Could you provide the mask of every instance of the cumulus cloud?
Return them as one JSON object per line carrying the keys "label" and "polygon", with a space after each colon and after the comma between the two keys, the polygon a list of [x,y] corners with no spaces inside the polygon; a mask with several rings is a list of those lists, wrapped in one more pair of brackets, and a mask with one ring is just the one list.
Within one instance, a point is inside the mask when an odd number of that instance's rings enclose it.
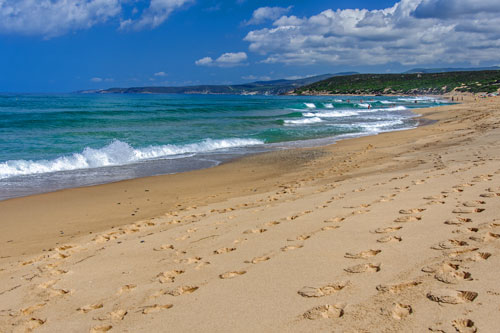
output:
{"label": "cumulus cloud", "polygon": [[207,66],[212,64],[213,63],[213,59],[210,57],[205,57],[195,61],[195,64],[199,66]]}
{"label": "cumulus cloud", "polygon": [[31,0],[0,0],[0,33],[8,34],[41,35],[48,38],[58,36],[73,30],[87,29],[97,24],[105,22],[111,18],[117,16],[121,11],[121,6],[118,0],[39,0],[35,1]]}
{"label": "cumulus cloud", "polygon": [[164,72],[162,71],[154,73],[154,76],[160,77],[164,77],[168,75]]}
{"label": "cumulus cloud", "polygon": [[137,19],[127,19],[122,17],[123,12],[122,7],[129,0],[0,0],[0,34],[14,34],[42,36],[46,38],[56,37],[72,31],[88,29],[96,25],[113,20],[117,23],[121,20],[120,26],[122,29],[139,30],[147,28],[155,28],[162,24],[171,14],[175,10],[195,0],[150,0],[147,8],[142,11]]}
{"label": "cumulus cloud", "polygon": [[287,13],[291,10],[292,6],[290,6],[285,8],[281,7],[262,7],[255,10],[250,20],[245,24],[252,25],[264,23],[266,21],[271,20],[275,20]]}
{"label": "cumulus cloud", "polygon": [[145,9],[137,20],[130,19],[124,20],[120,23],[120,28],[124,29],[141,30],[145,28],[155,28],[162,24],[170,15],[173,11],[181,7],[186,4],[195,1],[193,0],[151,0],[149,7]]}
{"label": "cumulus cloud", "polygon": [[208,66],[229,67],[233,67],[242,65],[246,64],[246,60],[248,59],[246,52],[238,52],[236,53],[225,53],[220,56],[215,60],[210,57],[205,57],[195,61],[195,64],[199,66]]}
{"label": "cumulus cloud", "polygon": [[500,3],[496,0],[477,1],[473,0],[401,0],[392,7],[378,10],[356,9],[333,10],[329,9],[310,17],[283,16],[275,20],[270,27],[251,31],[244,38],[250,43],[249,50],[265,56],[264,63],[305,64],[326,63],[341,65],[377,65],[398,62],[405,65],[424,64],[439,62],[469,62],[474,64],[497,59],[500,48]]}

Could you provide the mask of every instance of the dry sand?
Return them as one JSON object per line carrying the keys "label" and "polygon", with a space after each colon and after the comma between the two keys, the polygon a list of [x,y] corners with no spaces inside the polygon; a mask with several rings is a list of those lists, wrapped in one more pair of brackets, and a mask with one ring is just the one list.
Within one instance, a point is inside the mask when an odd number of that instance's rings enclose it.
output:
{"label": "dry sand", "polygon": [[420,110],[425,117],[438,122],[412,130],[348,140],[327,147],[270,153],[248,157],[215,168],[174,175],[147,178],[3,201],[0,205],[0,332],[34,331],[45,332],[199,332],[312,332],[316,331],[351,332],[497,332],[500,324],[500,125],[500,98],[491,98],[459,105]]}

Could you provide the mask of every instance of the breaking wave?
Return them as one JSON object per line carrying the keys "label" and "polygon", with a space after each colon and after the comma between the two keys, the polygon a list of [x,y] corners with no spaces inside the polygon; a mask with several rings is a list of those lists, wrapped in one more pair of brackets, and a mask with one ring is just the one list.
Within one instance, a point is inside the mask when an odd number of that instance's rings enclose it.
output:
{"label": "breaking wave", "polygon": [[151,146],[144,148],[135,148],[124,142],[115,139],[110,145],[97,149],[87,147],[80,153],[76,153],[66,156],[62,156],[52,160],[41,160],[37,161],[27,160],[12,160],[0,163],[0,179],[21,175],[38,174],[60,171],[64,171],[123,165],[130,164],[146,160],[174,157],[177,155],[209,152],[221,149],[249,146],[263,144],[263,141],[254,139],[243,139],[236,138],[232,139],[224,139],[218,140],[206,139],[200,142],[182,145],[169,145]]}

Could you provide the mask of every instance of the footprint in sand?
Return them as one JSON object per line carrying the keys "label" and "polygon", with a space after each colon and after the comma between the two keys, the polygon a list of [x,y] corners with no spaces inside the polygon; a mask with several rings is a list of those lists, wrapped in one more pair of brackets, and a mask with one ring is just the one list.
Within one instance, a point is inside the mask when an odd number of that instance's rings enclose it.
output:
{"label": "footprint in sand", "polygon": [[387,236],[377,239],[377,242],[382,243],[396,242],[400,242],[402,241],[402,237],[398,236]]}
{"label": "footprint in sand", "polygon": [[167,294],[173,296],[179,296],[185,294],[190,294],[194,292],[200,288],[197,286],[180,286],[176,288],[165,292],[165,294]]}
{"label": "footprint in sand", "polygon": [[169,309],[173,307],[173,304],[165,304],[163,305],[155,304],[153,305],[144,307],[142,313],[145,314],[155,313],[160,311],[162,310]]}
{"label": "footprint in sand", "polygon": [[457,217],[455,218],[457,219],[449,219],[444,222],[444,224],[451,225],[461,225],[464,223],[471,223],[472,221],[473,220],[469,218]]}
{"label": "footprint in sand", "polygon": [[385,233],[389,233],[397,231],[403,228],[401,227],[403,226],[395,226],[397,227],[392,227],[378,228],[372,231],[372,233],[376,233],[378,234]]}
{"label": "footprint in sand", "polygon": [[445,201],[433,200],[428,202],[425,204],[430,205],[435,205],[440,204],[442,205],[446,203]]}
{"label": "footprint in sand", "polygon": [[497,240],[500,238],[500,234],[492,233],[493,232],[489,232],[482,236],[472,236],[468,238],[471,239],[471,240],[482,243]]}
{"label": "footprint in sand", "polygon": [[19,310],[21,314],[26,315],[30,315],[34,312],[44,307],[47,303],[41,303]]}
{"label": "footprint in sand", "polygon": [[244,270],[240,270],[242,271],[233,271],[224,273],[219,275],[220,278],[223,279],[231,279],[236,277],[239,276],[246,274],[246,271]]}
{"label": "footprint in sand", "polygon": [[87,313],[94,310],[99,309],[103,307],[103,303],[94,303],[96,304],[92,304],[81,307],[76,310],[83,313]]}
{"label": "footprint in sand", "polygon": [[299,240],[303,241],[308,239],[312,236],[311,235],[305,234],[304,235],[300,235],[298,236],[294,239],[287,239],[290,241]]}
{"label": "footprint in sand", "polygon": [[110,234],[106,235],[100,235],[94,238],[93,241],[97,243],[102,243],[107,242],[111,240],[117,239],[118,237],[118,235],[115,235]]}
{"label": "footprint in sand", "polygon": [[284,247],[283,248],[282,246],[281,251],[285,252],[291,250],[299,249],[303,247],[303,245],[289,245]]}
{"label": "footprint in sand", "polygon": [[334,230],[340,228],[340,226],[336,225],[332,226],[326,226],[321,228],[321,231],[325,231]]}
{"label": "footprint in sand", "polygon": [[278,225],[282,222],[276,221],[270,221],[272,222],[268,222],[264,224],[264,225],[269,227]]}
{"label": "footprint in sand", "polygon": [[104,316],[98,317],[97,319],[101,321],[109,320],[114,321],[120,321],[124,319],[124,318],[128,313],[128,311],[121,309],[119,309],[108,313]]}
{"label": "footprint in sand", "polygon": [[491,253],[485,252],[476,252],[474,253],[470,253],[462,257],[462,260],[465,261],[475,262],[480,261],[487,260],[491,255]]}
{"label": "footprint in sand", "polygon": [[267,231],[268,230],[263,228],[260,228],[256,229],[252,229],[246,230],[242,233],[244,234],[261,233],[263,233]]}
{"label": "footprint in sand", "polygon": [[330,295],[339,291],[345,288],[349,283],[349,281],[343,281],[339,282],[336,282],[332,283],[319,287],[307,287],[309,286],[304,287],[298,291],[298,294],[304,297],[321,297]]}
{"label": "footprint in sand", "polygon": [[464,246],[468,246],[469,245],[467,242],[454,239],[449,239],[449,240],[442,242],[439,243],[435,245],[431,246],[431,249],[440,250],[452,249]]}
{"label": "footprint in sand", "polygon": [[449,262],[442,262],[436,264],[425,266],[421,269],[423,272],[428,273],[446,272],[451,271],[457,271],[460,267],[458,264]]}
{"label": "footprint in sand", "polygon": [[452,213],[457,214],[467,214],[480,213],[484,211],[486,209],[480,208],[457,208],[453,210]]}
{"label": "footprint in sand", "polygon": [[379,272],[381,268],[380,269],[381,264],[379,263],[374,264],[372,263],[368,263],[364,264],[360,264],[349,267],[343,270],[349,273],[356,273],[375,272]]}
{"label": "footprint in sand", "polygon": [[269,256],[263,256],[259,257],[256,257],[251,260],[249,260],[243,261],[246,263],[250,263],[255,264],[266,261],[270,260],[272,258]]}
{"label": "footprint in sand", "polygon": [[177,263],[184,264],[192,264],[199,263],[202,259],[202,257],[193,257],[191,258],[178,259],[174,261]]}
{"label": "footprint in sand", "polygon": [[38,285],[39,288],[46,289],[50,288],[56,284],[59,280],[49,280],[51,281],[47,281]]}
{"label": "footprint in sand", "polygon": [[153,248],[154,251],[160,251],[169,250],[173,250],[174,248],[174,246],[170,244],[165,244],[158,247]]}
{"label": "footprint in sand", "polygon": [[328,304],[326,305],[318,306],[311,309],[304,313],[303,316],[306,319],[313,320],[333,318],[338,318],[343,316],[344,312],[344,306],[339,304],[332,305]]}
{"label": "footprint in sand", "polygon": [[500,196],[500,193],[483,193],[479,195],[480,197],[485,198],[491,198],[495,197]]}
{"label": "footprint in sand", "polygon": [[474,301],[478,294],[478,293],[470,291],[463,291],[447,289],[438,289],[440,290],[429,291],[426,296],[429,300],[440,303],[455,304],[459,304]]}
{"label": "footprint in sand", "polygon": [[128,284],[123,286],[118,290],[117,294],[121,294],[132,291],[134,289],[137,287],[135,284]]}
{"label": "footprint in sand", "polygon": [[448,253],[448,257],[452,258],[456,258],[461,256],[462,255],[474,252],[480,249],[476,247],[472,248],[467,248],[461,249]]}
{"label": "footprint in sand", "polygon": [[414,208],[410,209],[403,209],[398,212],[401,214],[413,214],[422,212],[426,210],[425,208]]}
{"label": "footprint in sand", "polygon": [[409,305],[399,303],[395,303],[391,312],[393,318],[399,320],[401,320],[407,317],[413,313],[413,308]]}
{"label": "footprint in sand", "polygon": [[31,318],[25,323],[26,332],[30,332],[38,328],[46,323],[46,320],[43,320],[39,318]]}
{"label": "footprint in sand", "polygon": [[364,259],[369,258],[375,256],[381,252],[381,250],[373,250],[369,249],[371,250],[364,251],[357,253],[347,253],[343,256],[346,258],[353,259]]}
{"label": "footprint in sand", "polygon": [[335,218],[331,218],[323,221],[326,223],[338,223],[343,221],[346,219],[343,217],[333,217]]}
{"label": "footprint in sand", "polygon": [[424,200],[439,200],[444,199],[448,197],[448,195],[442,194],[443,195],[439,195],[429,196],[423,197]]}
{"label": "footprint in sand", "polygon": [[221,248],[214,251],[212,252],[215,254],[221,254],[231,252],[236,250],[236,248],[230,248],[224,247],[226,248]]}
{"label": "footprint in sand", "polygon": [[160,273],[155,277],[157,277],[159,282],[163,284],[166,283],[170,283],[174,282],[176,277],[179,275],[184,273],[186,271],[182,270],[170,270],[172,271],[168,271]]}
{"label": "footprint in sand", "polygon": [[92,328],[91,327],[90,333],[94,333],[107,332],[111,330],[112,329],[112,325],[103,325],[99,326],[96,326]]}
{"label": "footprint in sand", "polygon": [[378,285],[376,288],[377,290],[382,292],[399,293],[407,289],[420,285],[423,282],[417,281],[411,281],[409,282],[403,282],[398,284],[386,285]]}
{"label": "footprint in sand", "polygon": [[73,291],[68,289],[48,289],[51,296],[62,296],[72,294]]}
{"label": "footprint in sand", "polygon": [[412,222],[419,221],[423,218],[420,216],[402,216],[395,219],[394,222],[401,223]]}
{"label": "footprint in sand", "polygon": [[441,271],[435,274],[435,279],[441,282],[448,284],[456,284],[462,281],[469,281],[473,280],[470,273],[469,272],[461,271]]}
{"label": "footprint in sand", "polygon": [[487,204],[486,203],[485,201],[481,201],[477,200],[478,201],[467,201],[462,203],[462,206],[467,207],[479,207],[481,205]]}
{"label": "footprint in sand", "polygon": [[475,324],[472,320],[468,319],[458,319],[453,321],[452,320],[452,325],[456,330],[457,332],[462,333],[473,333],[477,332],[477,327],[476,329]]}

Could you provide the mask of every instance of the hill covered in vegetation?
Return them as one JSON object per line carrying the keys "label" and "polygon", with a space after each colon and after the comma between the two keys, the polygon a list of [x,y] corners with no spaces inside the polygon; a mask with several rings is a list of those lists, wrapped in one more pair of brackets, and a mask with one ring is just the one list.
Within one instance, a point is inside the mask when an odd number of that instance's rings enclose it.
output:
{"label": "hill covered in vegetation", "polygon": [[444,94],[452,91],[477,93],[481,92],[490,93],[500,90],[500,70],[487,70],[485,71],[468,71],[433,73],[395,74],[361,74],[333,77],[308,85],[295,89],[292,94],[409,94]]}

